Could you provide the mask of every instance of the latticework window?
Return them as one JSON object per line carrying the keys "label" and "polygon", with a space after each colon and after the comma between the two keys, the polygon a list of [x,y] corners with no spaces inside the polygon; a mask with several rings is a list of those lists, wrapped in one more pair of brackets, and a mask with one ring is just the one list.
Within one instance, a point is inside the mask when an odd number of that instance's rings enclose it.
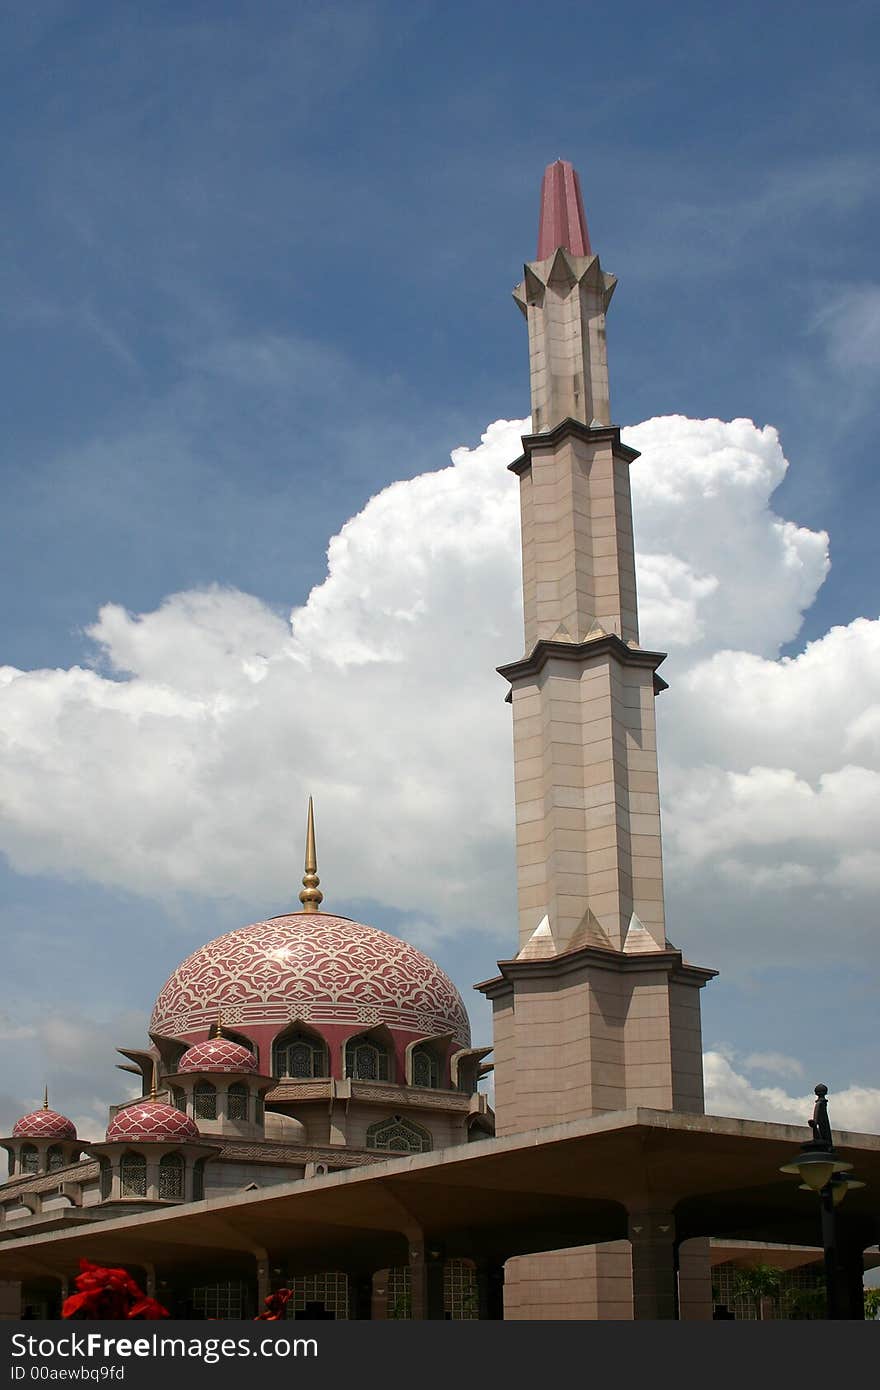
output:
{"label": "latticework window", "polygon": [[356,1080],[376,1081],[389,1079],[389,1057],[387,1049],[371,1040],[355,1039],[346,1044],[345,1054],[346,1076]]}
{"label": "latticework window", "polygon": [[293,1079],[307,1079],[328,1077],[329,1071],[327,1048],[321,1040],[305,1034],[297,1034],[275,1042],[273,1049],[273,1073],[279,1077],[289,1077]]}
{"label": "latticework window", "polygon": [[432,1051],[424,1046],[414,1049],[412,1056],[412,1085],[421,1087],[438,1088],[440,1083],[439,1078],[440,1069],[438,1060]]}
{"label": "latticework window", "polygon": [[182,1088],[174,1086],[171,1090],[172,1103],[176,1109],[183,1113],[186,1113],[187,1105],[186,1093]]}
{"label": "latticework window", "polygon": [[159,1195],[161,1199],[171,1200],[184,1198],[184,1160],[182,1156],[174,1153],[162,1155],[159,1165]]}
{"label": "latticework window", "polygon": [[146,1197],[147,1191],[146,1159],[143,1155],[133,1152],[127,1152],[122,1155],[120,1162],[120,1173],[121,1191],[123,1196],[137,1196]]}
{"label": "latticework window", "polygon": [[110,1163],[105,1160],[101,1160],[100,1167],[100,1196],[102,1201],[106,1201],[110,1199],[112,1190],[112,1169]]}
{"label": "latticework window", "polygon": [[47,1171],[51,1172],[56,1171],[64,1167],[65,1163],[63,1152],[60,1146],[52,1145],[47,1152]]}
{"label": "latticework window", "polygon": [[294,1296],[286,1304],[286,1318],[292,1318],[305,1311],[308,1304],[321,1304],[326,1312],[338,1320],[346,1320],[349,1316],[349,1295],[348,1276],[343,1272],[327,1272],[311,1275],[297,1276],[288,1282]]}
{"label": "latticework window", "polygon": [[366,1135],[366,1146],[370,1149],[415,1153],[426,1152],[432,1150],[432,1139],[430,1133],[419,1125],[395,1115],[390,1119],[374,1123],[368,1127]]}
{"label": "latticework window", "polygon": [[208,1319],[241,1319],[247,1317],[250,1312],[247,1286],[241,1281],[228,1281],[192,1288],[192,1301],[194,1309]]}
{"label": "latticework window", "polygon": [[388,1269],[387,1274],[386,1319],[411,1319],[412,1313],[411,1277],[408,1265]]}
{"label": "latticework window", "polygon": [[450,1259],[445,1262],[443,1277],[444,1301],[444,1311],[447,1318],[453,1320],[477,1320],[479,1316],[478,1292],[475,1267],[469,1260]]}
{"label": "latticework window", "polygon": [[196,1083],[193,1092],[193,1105],[195,1119],[217,1119],[217,1092],[213,1084],[204,1081]]}
{"label": "latticework window", "polygon": [[227,1116],[230,1120],[247,1121],[249,1117],[249,1095],[247,1086],[242,1083],[233,1083],[228,1087],[227,1096]]}
{"label": "latticework window", "polygon": [[38,1169],[38,1152],[35,1146],[31,1145],[22,1145],[20,1152],[20,1168],[22,1173],[37,1173]]}
{"label": "latticework window", "polygon": [[199,1201],[204,1199],[204,1175],[205,1159],[197,1159],[194,1164],[193,1169],[193,1201]]}

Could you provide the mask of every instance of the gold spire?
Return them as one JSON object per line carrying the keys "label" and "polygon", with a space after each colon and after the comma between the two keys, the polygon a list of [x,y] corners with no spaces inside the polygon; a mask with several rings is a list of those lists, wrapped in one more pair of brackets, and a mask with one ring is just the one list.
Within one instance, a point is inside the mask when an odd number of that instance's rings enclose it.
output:
{"label": "gold spire", "polygon": [[48,1103],[48,1089],[47,1085],[44,1085],[43,1109],[46,1110],[49,1108]]}
{"label": "gold spire", "polygon": [[158,1097],[158,1061],[155,1057],[152,1062],[151,1085],[149,1099],[154,1102]]}
{"label": "gold spire", "polygon": [[314,821],[313,801],[310,795],[308,806],[306,845],[303,884],[303,888],[299,894],[299,899],[302,904],[302,911],[319,911],[324,896],[319,887],[319,878],[317,872],[317,866]]}
{"label": "gold spire", "polygon": [[222,1007],[218,1005],[217,1017],[210,1034],[211,1038],[223,1038],[224,1036],[222,1022]]}

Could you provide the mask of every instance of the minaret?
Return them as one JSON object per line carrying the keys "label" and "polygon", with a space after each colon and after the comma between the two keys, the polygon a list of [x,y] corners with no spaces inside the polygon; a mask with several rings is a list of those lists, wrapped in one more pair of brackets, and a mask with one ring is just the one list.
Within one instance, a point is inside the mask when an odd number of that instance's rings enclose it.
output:
{"label": "minaret", "polygon": [[[665,654],[642,648],[639,638],[629,467],[638,454],[623,444],[610,415],[605,316],[616,283],[591,248],[578,177],[571,165],[559,160],[547,168],[542,188],[538,251],[513,295],[528,324],[533,433],[523,438],[523,455],[510,466],[520,483],[525,649],[522,658],[498,669],[510,684],[513,721],[520,949],[514,959],[499,962],[500,976],[477,987],[493,1002],[496,1133],[503,1135],[639,1106],[703,1113],[700,989],[715,972],[688,964],[666,938],[654,700],[666,685],[657,673]],[[508,1262],[505,1317],[632,1317],[631,1243],[617,1243],[557,1253],[551,1270],[544,1255]],[[707,1252],[681,1256],[681,1316],[712,1316]],[[641,1239],[643,1223],[634,1223],[633,1240]]]}
{"label": "minaret", "polygon": [[[635,1105],[703,1110],[698,988],[714,973],[687,965],[666,938],[654,702],[666,684],[656,673],[665,655],[639,646],[629,465],[638,455],[624,444],[610,419],[605,314],[616,282],[592,251],[577,173],[559,159],[544,174],[537,258],[528,264],[513,297],[527,319],[534,432],[523,438],[523,455],[510,466],[520,482],[525,656],[498,669],[510,684],[513,720],[520,948],[515,960],[501,963],[502,979],[482,987],[495,1001],[497,1023],[513,1050],[506,1066],[504,1040],[495,1039],[499,1133]],[[572,1007],[583,1020],[577,1041],[570,1022]]]}

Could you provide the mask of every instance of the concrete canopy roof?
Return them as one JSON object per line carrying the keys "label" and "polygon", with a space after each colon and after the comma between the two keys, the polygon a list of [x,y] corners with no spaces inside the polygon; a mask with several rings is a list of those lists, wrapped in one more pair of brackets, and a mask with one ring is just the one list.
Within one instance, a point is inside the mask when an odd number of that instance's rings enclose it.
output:
{"label": "concrete canopy roof", "polygon": [[[810,1136],[806,1127],[638,1109],[396,1160],[155,1212],[95,1222],[85,1229],[17,1236],[7,1228],[0,1246],[0,1278],[26,1278],[46,1272],[74,1273],[81,1255],[105,1263],[150,1264],[169,1270],[206,1264],[251,1267],[254,1255],[280,1259],[303,1272],[320,1269],[374,1269],[406,1262],[408,1245],[415,1240],[442,1247],[446,1255],[503,1260],[515,1255],[625,1238],[628,1210],[674,1211],[679,1240],[699,1236],[816,1246],[819,1235],[819,1203],[814,1195],[799,1191],[797,1180],[778,1171]],[[865,1248],[880,1241],[880,1137],[840,1132],[835,1146],[867,1186],[848,1195],[840,1214],[841,1235]]]}

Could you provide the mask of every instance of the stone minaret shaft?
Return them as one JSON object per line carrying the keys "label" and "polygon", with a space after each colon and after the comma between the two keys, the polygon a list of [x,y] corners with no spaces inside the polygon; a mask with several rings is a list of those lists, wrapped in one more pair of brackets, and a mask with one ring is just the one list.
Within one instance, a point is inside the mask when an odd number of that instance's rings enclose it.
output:
{"label": "stone minaret shaft", "polygon": [[520,927],[520,950],[532,956],[553,955],[587,944],[629,952],[665,949],[665,939],[654,707],[655,691],[664,687],[655,670],[664,656],[639,648],[629,466],[637,454],[623,445],[610,419],[604,314],[616,283],[591,251],[577,174],[559,160],[545,173],[538,253],[513,295],[528,319],[534,433],[523,440],[525,454],[510,467],[520,478],[526,658],[500,670],[511,681],[514,727]]}

